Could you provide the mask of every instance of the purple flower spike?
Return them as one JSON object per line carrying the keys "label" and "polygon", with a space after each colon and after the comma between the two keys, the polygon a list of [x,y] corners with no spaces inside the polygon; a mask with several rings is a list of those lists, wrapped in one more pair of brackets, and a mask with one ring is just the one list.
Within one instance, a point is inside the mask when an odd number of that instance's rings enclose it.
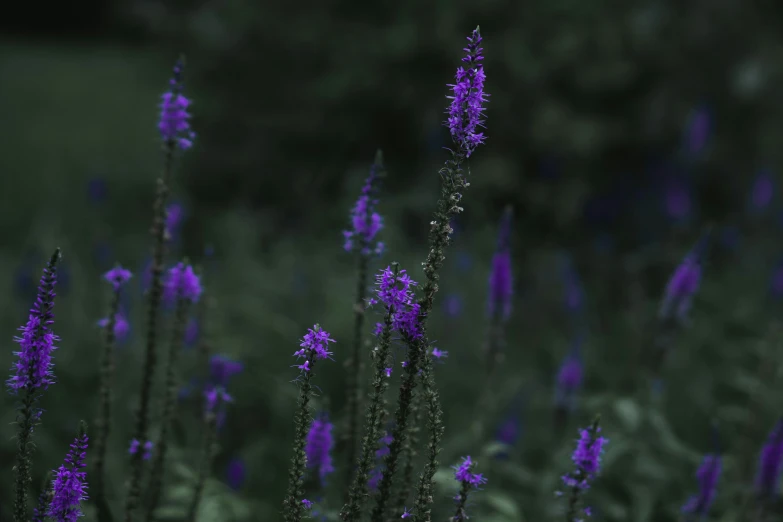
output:
{"label": "purple flower spike", "polygon": [[596,426],[593,428],[580,430],[580,437],[577,441],[577,446],[572,456],[572,460],[576,467],[575,472],[562,477],[564,484],[568,487],[580,490],[585,490],[589,489],[591,481],[597,476],[600,470],[600,458],[608,439],[599,435],[601,428]]}
{"label": "purple flower spike", "polygon": [[700,516],[706,516],[715,498],[717,485],[721,472],[721,461],[720,456],[708,454],[704,457],[703,461],[696,474],[697,480],[699,484],[699,493],[691,497],[682,508],[682,512]]}
{"label": "purple flower spike", "polygon": [[692,299],[699,287],[702,270],[702,261],[708,238],[706,233],[692,251],[688,254],[677,268],[667,284],[659,313],[659,317],[663,320],[675,318],[680,321],[684,321],[690,308]]}
{"label": "purple flower spike", "polygon": [[468,158],[478,145],[484,143],[485,137],[482,132],[477,132],[478,128],[483,127],[484,105],[489,95],[484,92],[485,76],[482,63],[483,59],[481,44],[482,39],[478,26],[468,38],[468,45],[464,50],[467,56],[462,59],[463,65],[456,70],[456,84],[449,84],[452,90],[452,95],[447,97],[451,102],[448,112],[448,118],[446,124],[450,131],[453,141]]}
{"label": "purple flower spike", "polygon": [[304,336],[300,345],[300,349],[293,355],[299,358],[306,358],[309,354],[313,354],[313,359],[329,359],[333,352],[328,351],[328,342],[336,342],[331,338],[329,333],[321,329],[317,324],[312,329],[308,329],[308,333]]}
{"label": "purple flower spike", "polygon": [[86,472],[82,470],[85,466],[86,453],[88,446],[88,436],[82,432],[73,442],[63,464],[55,472],[55,477],[52,482],[52,488],[53,496],[46,515],[57,522],[74,522],[83,515],[81,508],[81,501],[88,499],[87,493]]}
{"label": "purple flower spike", "polygon": [[777,493],[780,480],[781,470],[783,462],[783,420],[780,420],[775,426],[761,452],[759,459],[758,469],[755,484],[756,493],[759,497],[768,498]]}
{"label": "purple flower spike", "polygon": [[361,193],[351,212],[351,229],[342,232],[345,240],[344,249],[349,252],[358,249],[362,255],[367,256],[371,254],[380,254],[383,249],[383,243],[375,241],[377,234],[383,227],[383,219],[375,209],[378,201],[375,197],[379,181],[383,174],[383,167],[379,156],[371,167],[369,175],[362,188]]}
{"label": "purple flower spike", "polygon": [[180,298],[188,300],[194,303],[197,302],[202,292],[202,289],[199,278],[193,270],[192,266],[179,263],[170,269],[163,283],[163,300],[168,304],[174,303],[176,299]]}
{"label": "purple flower spike", "polygon": [[104,275],[104,279],[110,283],[111,283],[115,291],[122,287],[132,276],[132,274],[129,270],[125,269],[118,265],[114,268],[110,270]]}
{"label": "purple flower spike", "polygon": [[334,470],[331,454],[334,444],[334,439],[332,433],[333,425],[329,420],[326,414],[322,413],[319,417],[315,418],[312,423],[306,440],[305,453],[307,457],[307,468],[316,470],[323,484],[327,475],[331,474]]}
{"label": "purple flower spike", "polygon": [[59,248],[52,257],[43,272],[38,289],[37,297],[29,314],[28,323],[19,329],[23,334],[13,339],[19,344],[21,349],[13,354],[18,356],[18,361],[12,366],[13,376],[6,382],[12,394],[16,394],[21,389],[32,391],[41,388],[45,389],[55,382],[53,373],[52,352],[58,348],[54,345],[60,339],[50,330],[54,320],[53,310],[57,277],[56,267],[60,257]]}
{"label": "purple flower spike", "polygon": [[165,143],[178,146],[182,150],[186,150],[192,147],[195,134],[191,129],[189,120],[192,116],[186,111],[192,102],[182,94],[183,82],[182,74],[184,66],[182,62],[178,60],[173,70],[173,77],[170,81],[170,90],[162,95],[161,110],[158,128]]}

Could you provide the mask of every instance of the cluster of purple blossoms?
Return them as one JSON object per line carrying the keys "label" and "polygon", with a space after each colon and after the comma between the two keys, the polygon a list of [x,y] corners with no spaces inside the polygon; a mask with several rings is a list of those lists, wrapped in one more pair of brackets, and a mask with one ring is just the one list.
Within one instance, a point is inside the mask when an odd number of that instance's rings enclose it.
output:
{"label": "cluster of purple blossoms", "polygon": [[461,59],[465,65],[458,68],[456,74],[456,83],[450,85],[453,95],[447,97],[451,100],[446,123],[450,131],[453,141],[468,158],[478,145],[484,143],[485,139],[483,132],[477,132],[478,128],[483,126],[483,105],[487,100],[488,95],[484,91],[485,76],[482,63],[483,59],[482,53],[483,49],[479,46],[482,40],[478,26],[467,39],[468,45],[464,50],[468,55]]}
{"label": "cluster of purple blossoms", "polygon": [[313,329],[308,329],[308,333],[304,336],[300,345],[300,349],[294,353],[294,357],[306,359],[303,364],[297,366],[301,371],[306,372],[312,370],[311,361],[330,358],[333,353],[328,350],[328,343],[335,342],[326,331],[321,329],[319,325],[314,325]]}
{"label": "cluster of purple blossoms", "polygon": [[52,482],[53,497],[47,511],[47,516],[58,522],[74,522],[83,515],[81,508],[81,501],[88,499],[87,492],[86,472],[82,470],[86,466],[85,461],[88,444],[88,438],[85,433],[76,438],[72,444],[63,464],[55,472],[55,477]]}
{"label": "cluster of purple blossoms", "polygon": [[[376,277],[376,292],[377,298],[368,299],[370,306],[382,303],[393,312],[392,319],[392,328],[409,339],[418,339],[422,337],[420,317],[421,311],[420,305],[416,302],[413,287],[417,286],[416,282],[410,278],[405,270],[400,270],[396,276],[391,267],[386,267]],[[379,335],[384,325],[378,323],[374,332]]]}
{"label": "cluster of purple blossoms", "polygon": [[776,424],[769,436],[767,442],[763,447],[759,457],[758,469],[755,484],[756,494],[762,498],[769,498],[775,494],[778,489],[783,461],[783,420],[779,420]]}
{"label": "cluster of purple blossoms", "polygon": [[326,413],[323,413],[313,420],[306,441],[305,452],[307,459],[307,468],[317,470],[318,476],[323,484],[326,477],[334,471],[331,454],[334,444],[334,440],[332,432],[333,426]]}
{"label": "cluster of purple blossoms", "polygon": [[378,201],[374,197],[380,173],[380,167],[377,163],[371,167],[370,173],[351,212],[351,229],[342,232],[345,240],[344,249],[349,252],[359,247],[361,254],[366,256],[372,254],[380,255],[385,245],[381,242],[375,242],[376,235],[383,227],[383,219],[375,209]]}
{"label": "cluster of purple blossoms", "polygon": [[191,129],[190,122],[191,115],[186,111],[192,102],[182,94],[183,82],[182,76],[183,70],[183,63],[178,60],[173,70],[173,77],[170,81],[170,90],[162,95],[160,118],[158,126],[162,139],[167,143],[175,143],[182,150],[186,150],[192,147],[195,134]]}
{"label": "cluster of purple blossoms", "polygon": [[188,300],[194,303],[197,302],[202,292],[202,288],[199,277],[195,273],[192,266],[180,262],[169,270],[163,283],[163,301],[168,304],[172,304],[178,299],[183,299]]}
{"label": "cluster of purple blossoms", "polygon": [[701,465],[697,471],[696,475],[699,486],[699,493],[691,497],[682,508],[682,512],[698,516],[706,516],[716,496],[717,485],[722,469],[721,459],[719,455],[707,454],[704,458]]}
{"label": "cluster of purple blossoms", "polygon": [[580,430],[580,437],[577,441],[577,445],[575,450],[572,455],[572,460],[576,467],[575,471],[562,477],[563,482],[566,486],[580,490],[586,490],[590,488],[590,483],[597,475],[600,469],[600,458],[608,439],[598,435],[602,429],[599,426],[594,429],[584,429]]}
{"label": "cluster of purple blossoms", "polygon": [[451,467],[455,470],[454,476],[457,481],[461,483],[466,483],[477,488],[487,482],[487,479],[482,474],[473,473],[472,471],[476,464],[472,460],[470,456],[463,457],[463,462],[458,466]]}
{"label": "cluster of purple blossoms", "polygon": [[23,333],[13,339],[20,345],[20,350],[13,353],[18,357],[18,361],[12,366],[12,376],[6,383],[12,393],[17,393],[20,389],[35,390],[41,388],[45,389],[55,382],[53,372],[52,353],[56,348],[55,343],[60,339],[50,330],[54,320],[52,311],[55,295],[54,289],[57,281],[55,265],[51,261],[43,272],[38,289],[37,297],[29,314],[28,322],[18,330]]}

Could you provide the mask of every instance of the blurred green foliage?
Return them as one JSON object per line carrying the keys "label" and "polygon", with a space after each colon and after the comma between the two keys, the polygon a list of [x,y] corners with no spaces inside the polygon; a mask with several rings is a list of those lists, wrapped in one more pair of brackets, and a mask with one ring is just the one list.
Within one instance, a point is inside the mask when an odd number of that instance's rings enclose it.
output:
{"label": "blurred green foliage", "polygon": [[[447,133],[440,127],[446,92],[465,34],[478,23],[486,39],[489,142],[476,156],[455,243],[448,252],[437,303],[462,302],[459,318],[439,307],[432,319],[432,338],[451,355],[437,373],[447,425],[435,517],[449,515],[455,486],[446,468],[470,452],[490,481],[474,498],[475,519],[500,522],[534,521],[557,516],[559,477],[569,469],[574,430],[600,412],[609,444],[602,475],[589,495],[598,516],[611,521],[676,521],[679,507],[696,485],[693,475],[703,453],[714,451],[710,426],[717,420],[725,466],[714,519],[734,522],[745,518],[757,451],[779,413],[781,378],[779,304],[769,296],[768,281],[779,255],[780,230],[771,213],[747,215],[745,197],[757,168],[770,167],[779,184],[781,121],[781,15],[779,8],[733,1],[501,2],[362,3],[328,0],[312,5],[248,2],[159,4],[140,1],[118,5],[117,16],[141,25],[151,38],[149,46],[39,44],[9,40],[0,45],[0,171],[3,293],[0,326],[8,339],[0,363],[11,366],[13,335],[34,295],[24,279],[36,279],[51,248],[63,247],[67,276],[58,294],[56,331],[63,339],[55,361],[58,383],[45,394],[43,424],[36,434],[36,480],[60,463],[80,419],[94,418],[100,339],[95,323],[105,312],[109,291],[98,278],[115,260],[139,272],[149,254],[151,203],[159,162],[155,105],[177,51],[186,50],[198,141],[176,175],[174,194],[189,212],[177,254],[199,261],[207,244],[217,252],[206,282],[212,299],[207,329],[214,350],[245,362],[246,370],[231,384],[234,395],[199,521],[277,519],[288,461],[296,390],[291,356],[306,328],[318,321],[337,339],[337,361],[318,375],[319,405],[339,416],[344,395],[341,350],[349,350],[354,262],[341,248],[340,233],[376,146],[383,148],[391,171],[380,206],[386,220],[384,263],[396,259],[417,278]],[[513,449],[473,435],[473,404],[485,385],[480,373],[487,275],[497,219],[506,202],[516,206],[514,254],[518,290],[489,430],[519,403],[523,436]],[[692,314],[692,327],[680,335],[665,369],[661,399],[653,400],[642,361],[650,346],[663,283],[707,222],[737,227],[741,244],[715,242]],[[553,428],[554,377],[577,332],[563,306],[562,255],[570,252],[586,290],[585,388],[567,428]],[[118,349],[117,399],[108,472],[120,506],[130,429],[139,380],[144,301],[137,283],[127,304],[134,329],[131,343]],[[176,520],[183,512],[193,484],[199,405],[193,397],[182,401],[163,520]],[[682,140],[689,116],[701,103],[710,109],[715,125],[704,152],[688,155]],[[687,180],[693,206],[689,220],[672,224],[660,207],[670,177]],[[238,492],[226,485],[226,467],[235,457],[245,460],[248,475]],[[89,199],[86,186],[93,179],[105,179],[108,195],[102,204]],[[329,486],[329,512],[338,510],[342,485],[337,477]],[[11,478],[13,443],[0,445],[0,462]],[[198,370],[192,351],[183,361],[183,384]],[[0,519],[7,517],[11,489],[0,488]],[[6,426],[13,421],[12,397],[4,396]],[[112,249],[109,261],[95,258],[97,247]],[[508,449],[507,461],[491,457]]]}

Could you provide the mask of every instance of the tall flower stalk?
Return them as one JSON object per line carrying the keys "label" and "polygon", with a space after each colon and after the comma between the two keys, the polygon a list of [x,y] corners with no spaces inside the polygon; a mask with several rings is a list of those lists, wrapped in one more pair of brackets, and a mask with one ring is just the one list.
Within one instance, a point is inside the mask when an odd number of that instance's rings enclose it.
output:
{"label": "tall flower stalk", "polygon": [[164,304],[175,304],[176,308],[171,340],[168,349],[165,367],[165,387],[162,408],[162,415],[160,432],[152,464],[149,485],[149,498],[147,504],[146,521],[151,522],[161,496],[164,483],[165,459],[167,454],[169,429],[173,420],[175,403],[178,389],[177,370],[177,364],[184,340],[184,332],[190,304],[198,301],[202,291],[199,279],[190,265],[182,262],[170,269],[164,282],[163,297]]}
{"label": "tall flower stalk", "polygon": [[94,476],[92,488],[94,501],[101,521],[109,522],[114,519],[106,497],[105,484],[105,463],[107,443],[111,425],[112,401],[112,387],[115,368],[114,356],[116,328],[118,319],[121,296],[121,289],[131,276],[131,272],[118,265],[104,275],[104,279],[112,285],[113,293],[105,328],[105,339],[103,359],[100,376],[100,383],[98,415],[95,422],[96,432],[94,447]]}
{"label": "tall flower stalk", "polygon": [[303,363],[295,366],[300,370],[300,392],[297,410],[295,416],[295,430],[293,448],[293,455],[289,472],[289,484],[283,504],[283,517],[286,522],[300,522],[306,511],[303,496],[303,478],[306,466],[306,455],[305,451],[306,439],[310,424],[310,416],[309,405],[312,393],[312,387],[313,369],[316,361],[330,358],[332,354],[328,349],[328,343],[335,342],[326,331],[316,324],[303,338],[298,351],[294,355],[300,359],[304,359]]}
{"label": "tall flower stalk", "polygon": [[345,250],[357,253],[357,275],[356,298],[354,304],[354,326],[351,352],[346,363],[347,371],[346,394],[346,422],[343,435],[345,451],[347,478],[350,484],[352,475],[351,471],[355,462],[361,401],[360,377],[362,373],[361,348],[364,342],[365,302],[367,295],[370,259],[373,254],[379,254],[383,247],[382,243],[376,241],[377,234],[383,226],[381,217],[375,210],[377,202],[376,196],[379,183],[386,174],[382,152],[378,150],[368,176],[351,214],[351,230],[345,231]]}
{"label": "tall flower stalk", "polygon": [[368,494],[368,483],[374,462],[374,456],[377,449],[382,427],[383,399],[388,383],[391,337],[396,316],[411,298],[410,288],[413,283],[407,276],[404,270],[400,270],[398,263],[394,263],[379,274],[376,279],[378,287],[376,291],[377,299],[373,299],[370,303],[381,302],[385,305],[385,313],[378,338],[378,344],[373,351],[374,369],[370,398],[366,408],[364,431],[358,465],[349,492],[348,500],[339,517],[345,522],[356,522],[360,519],[364,503]]}
{"label": "tall flower stalk", "polygon": [[[143,369],[139,403],[134,430],[134,439],[139,441],[148,440],[149,416],[152,388],[157,360],[157,344],[159,312],[163,290],[162,279],[167,236],[166,231],[166,210],[170,189],[170,183],[176,150],[186,150],[191,147],[194,135],[190,128],[188,108],[191,101],[183,95],[183,61],[179,60],[174,67],[169,90],[162,95],[161,111],[158,127],[162,138],[163,154],[163,166],[161,174],[157,181],[153,223],[151,230],[153,242],[150,285],[148,293],[147,327]],[[141,481],[143,469],[143,461],[141,452],[134,452],[131,459],[131,471],[125,508],[124,522],[132,522],[141,494]]]}
{"label": "tall flower stalk", "polygon": [[456,83],[452,85],[451,103],[446,124],[450,131],[454,147],[451,151],[451,157],[441,169],[441,196],[437,203],[429,235],[429,252],[424,265],[426,281],[423,287],[423,297],[419,300],[422,336],[409,346],[410,352],[419,352],[422,363],[422,379],[429,437],[425,464],[417,486],[412,522],[431,522],[430,506],[433,498],[433,478],[438,468],[437,458],[443,433],[442,416],[439,397],[433,371],[432,356],[427,352],[426,318],[432,309],[435,294],[438,290],[438,272],[445,259],[445,250],[451,239],[452,230],[450,223],[462,210],[461,203],[463,190],[469,186],[463,166],[478,146],[486,141],[483,132],[477,132],[484,124],[484,104],[489,96],[484,91],[485,74],[483,68],[480,28],[478,26],[467,39],[466,55],[462,60],[464,66],[457,68]]}
{"label": "tall flower stalk", "polygon": [[14,522],[28,522],[28,488],[31,481],[31,466],[32,435],[42,413],[41,409],[36,406],[41,392],[55,382],[53,372],[52,353],[56,348],[55,343],[60,339],[51,331],[54,320],[53,311],[58,264],[61,258],[61,252],[58,247],[51,257],[40,280],[36,299],[30,311],[27,323],[19,329],[23,334],[15,339],[21,349],[14,354],[19,358],[12,368],[12,374],[7,383],[10,393],[20,398],[20,403],[17,415],[16,457],[13,514]]}

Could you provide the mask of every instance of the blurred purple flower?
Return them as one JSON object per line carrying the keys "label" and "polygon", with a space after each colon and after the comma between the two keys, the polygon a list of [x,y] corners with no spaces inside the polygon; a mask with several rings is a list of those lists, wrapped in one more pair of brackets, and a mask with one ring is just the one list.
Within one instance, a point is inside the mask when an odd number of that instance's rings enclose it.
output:
{"label": "blurred purple flower", "polygon": [[383,167],[377,160],[372,166],[369,174],[362,188],[361,193],[351,212],[351,229],[342,232],[345,240],[344,249],[349,252],[358,249],[362,255],[381,254],[384,244],[375,241],[375,237],[383,227],[383,219],[376,210],[377,200],[376,195]]}
{"label": "blurred purple flower", "polygon": [[693,209],[691,191],[687,182],[683,179],[674,177],[669,179],[664,187],[664,207],[666,215],[673,221],[682,222],[688,220],[691,216]]}
{"label": "blurred purple flower", "polygon": [[499,228],[497,249],[492,260],[492,266],[489,279],[489,288],[488,311],[490,317],[494,317],[497,312],[504,322],[511,316],[511,301],[513,293],[513,283],[512,264],[510,248],[510,242],[511,228],[513,216],[512,207],[507,206],[501,218]]}
{"label": "blurred purple flower", "polygon": [[322,483],[324,483],[327,476],[334,471],[331,454],[334,444],[334,439],[332,434],[333,424],[330,422],[326,413],[322,413],[313,419],[306,441],[305,451],[307,458],[307,469],[316,469]]}
{"label": "blurred purple flower", "polygon": [[709,454],[704,457],[703,461],[696,474],[697,480],[699,484],[699,493],[691,497],[682,508],[683,513],[692,514],[698,516],[706,517],[716,495],[717,484],[721,473],[721,461],[720,456]]}
{"label": "blurred purple flower", "polygon": [[774,198],[775,192],[775,181],[772,172],[768,169],[762,169],[756,175],[752,184],[748,199],[749,210],[759,212],[763,211],[769,208]]}
{"label": "blurred purple flower", "polygon": [[560,261],[562,282],[563,286],[563,300],[565,309],[572,314],[577,314],[582,312],[584,303],[584,292],[581,281],[574,265],[572,258],[567,254],[562,254]]}
{"label": "blurred purple flower", "polygon": [[132,276],[131,272],[129,270],[122,268],[120,265],[118,265],[104,274],[104,279],[111,284],[115,291],[122,287]]}
{"label": "blurred purple flower", "polygon": [[[114,334],[116,343],[121,344],[127,340],[130,329],[130,324],[122,313],[117,313],[115,317]],[[100,319],[97,324],[100,328],[105,329],[107,328],[109,321],[109,317]]]}
{"label": "blurred purple flower", "polygon": [[579,345],[577,344],[564,359],[560,367],[557,377],[556,392],[555,401],[558,406],[570,409],[574,407],[575,403],[576,395],[581,387],[583,381],[584,371],[580,353]]}
{"label": "blurred purple flower", "polygon": [[210,360],[210,371],[212,384],[219,386],[228,387],[228,383],[231,377],[240,373],[244,370],[244,365],[240,362],[234,361],[223,355],[213,355]]}
{"label": "blurred purple flower", "polygon": [[445,311],[448,316],[452,318],[456,318],[460,316],[462,312],[463,304],[461,296],[457,294],[451,294],[446,296],[444,300],[444,305]]}
{"label": "blurred purple flower", "polygon": [[692,299],[698,289],[701,279],[702,263],[709,237],[706,233],[691,251],[686,256],[677,268],[667,284],[659,313],[659,317],[664,320],[675,318],[681,321],[685,319],[690,308]]}
{"label": "blurred purple flower", "polygon": [[706,147],[711,137],[713,124],[713,120],[710,108],[706,103],[701,103],[692,110],[684,133],[684,148],[686,153],[690,156],[696,156],[702,153]]}
{"label": "blurred purple flower", "polygon": [[246,477],[246,467],[244,461],[240,458],[234,458],[228,462],[226,473],[226,478],[228,486],[235,491],[239,491],[244,484]]}
{"label": "blurred purple flower", "polygon": [[177,242],[181,226],[185,216],[185,213],[183,205],[179,203],[172,203],[166,208],[165,231],[169,241]]}
{"label": "blurred purple flower", "polygon": [[777,493],[780,482],[781,470],[783,462],[783,420],[779,420],[769,435],[767,442],[763,447],[760,454],[757,473],[755,483],[755,487],[757,495],[762,498],[768,499]]}

